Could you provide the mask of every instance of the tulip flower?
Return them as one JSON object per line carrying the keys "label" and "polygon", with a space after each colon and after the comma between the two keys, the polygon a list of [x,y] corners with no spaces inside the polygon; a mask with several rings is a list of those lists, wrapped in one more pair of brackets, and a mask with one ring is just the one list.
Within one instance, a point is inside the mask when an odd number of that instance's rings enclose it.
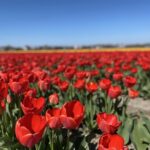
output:
{"label": "tulip flower", "polygon": [[138,97],[139,93],[138,91],[133,89],[129,89],[128,94],[130,98],[134,98]]}
{"label": "tulip flower", "polygon": [[63,91],[66,91],[68,89],[69,83],[66,81],[62,81],[58,84],[59,88]]}
{"label": "tulip flower", "polygon": [[76,101],[72,101],[65,103],[62,107],[61,114],[60,118],[62,123],[65,128],[69,129],[73,129],[79,127],[79,126],[83,119],[84,115],[85,108],[84,107],[81,103],[80,101],[74,100]]}
{"label": "tulip flower", "polygon": [[33,72],[39,80],[43,80],[45,77],[46,79],[47,73],[39,68],[39,69],[33,71]]}
{"label": "tulip flower", "polygon": [[137,73],[138,69],[137,71],[137,68],[133,68],[130,70],[133,74]]}
{"label": "tulip flower", "polygon": [[57,95],[57,93],[53,93],[55,94],[51,94],[49,97],[49,100],[50,104],[55,104],[55,105],[59,103],[58,93]]}
{"label": "tulip flower", "polygon": [[72,79],[74,75],[76,72],[76,67],[74,66],[70,66],[66,68],[64,74],[65,77],[69,79]]}
{"label": "tulip flower", "polygon": [[95,76],[99,75],[99,70],[93,70],[90,72],[91,76]]}
{"label": "tulip flower", "polygon": [[16,137],[21,144],[29,148],[31,148],[41,140],[42,138],[43,133],[46,126],[46,122],[45,117],[38,115],[33,114],[29,114],[27,115],[26,115],[18,119],[15,126],[15,131]]}
{"label": "tulip flower", "polygon": [[10,95],[8,94],[6,99],[9,104],[12,102],[12,99]]}
{"label": "tulip flower", "polygon": [[83,89],[85,84],[85,80],[81,79],[79,79],[74,83],[74,87],[77,89]]}
{"label": "tulip flower", "polygon": [[62,124],[60,119],[61,109],[57,108],[52,108],[54,109],[50,109],[46,111],[46,121],[47,121],[50,128],[54,129],[62,127]]}
{"label": "tulip flower", "polygon": [[111,114],[101,113],[97,115],[97,119],[96,119],[98,127],[101,131],[105,133],[109,133],[111,134],[115,133],[117,129],[121,126],[122,123],[118,120],[117,116],[113,114]]}
{"label": "tulip flower", "polygon": [[24,114],[33,113],[37,113],[37,114],[41,113],[44,107],[45,103],[45,99],[42,97],[39,98],[25,97],[21,103],[21,107],[24,113]]}
{"label": "tulip flower", "polygon": [[136,83],[136,78],[135,78],[131,76],[127,76],[124,78],[124,82],[125,86],[129,88],[134,86]]}
{"label": "tulip flower", "polygon": [[54,76],[51,80],[52,84],[58,85],[61,81],[61,80],[58,76]]}
{"label": "tulip flower", "polygon": [[120,135],[116,134],[110,135],[112,134],[103,134],[100,138],[99,143],[98,150],[128,150],[128,148],[124,146],[124,140]]}
{"label": "tulip flower", "polygon": [[97,83],[93,82],[90,82],[86,84],[86,88],[88,92],[92,93],[96,91],[97,91],[98,87]]}
{"label": "tulip flower", "polygon": [[45,92],[46,91],[50,88],[50,83],[44,80],[39,80],[38,82],[38,86],[40,90]]}
{"label": "tulip flower", "polygon": [[0,72],[0,80],[5,81],[3,82],[8,82],[9,78],[8,80],[8,74],[1,71]]}
{"label": "tulip flower", "polygon": [[20,83],[18,82],[10,82],[9,85],[10,88],[13,93],[18,94],[22,93],[22,87]]}
{"label": "tulip flower", "polygon": [[117,81],[121,81],[123,77],[123,73],[116,73],[114,74],[113,75],[113,79]]}
{"label": "tulip flower", "polygon": [[8,87],[7,83],[3,82],[4,81],[0,81],[0,101],[1,101],[5,98],[7,97],[8,93]]}
{"label": "tulip flower", "polygon": [[76,75],[77,79],[82,79],[86,77],[86,72],[84,71],[80,71],[76,72]]}
{"label": "tulip flower", "polygon": [[100,88],[103,90],[108,90],[111,85],[111,81],[108,79],[102,79],[99,83]]}
{"label": "tulip flower", "polygon": [[25,78],[21,78],[16,80],[14,78],[14,82],[12,79],[9,83],[10,84],[8,84],[12,92],[16,94],[21,94],[27,90],[29,86],[29,81]]}
{"label": "tulip flower", "polygon": [[32,88],[28,89],[24,94],[26,98],[27,96],[30,97],[35,97],[37,93],[36,89],[35,88]]}
{"label": "tulip flower", "polygon": [[121,95],[121,90],[120,86],[111,86],[108,90],[108,96],[111,98],[116,98]]}

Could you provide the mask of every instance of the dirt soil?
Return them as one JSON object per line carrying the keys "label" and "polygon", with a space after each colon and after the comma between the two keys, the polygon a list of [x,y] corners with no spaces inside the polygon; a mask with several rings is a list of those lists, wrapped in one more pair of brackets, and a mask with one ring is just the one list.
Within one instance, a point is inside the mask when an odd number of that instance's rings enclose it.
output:
{"label": "dirt soil", "polygon": [[144,100],[141,98],[137,98],[135,99],[131,99],[128,105],[128,109],[129,113],[136,113],[143,112],[146,116],[150,118],[150,100]]}

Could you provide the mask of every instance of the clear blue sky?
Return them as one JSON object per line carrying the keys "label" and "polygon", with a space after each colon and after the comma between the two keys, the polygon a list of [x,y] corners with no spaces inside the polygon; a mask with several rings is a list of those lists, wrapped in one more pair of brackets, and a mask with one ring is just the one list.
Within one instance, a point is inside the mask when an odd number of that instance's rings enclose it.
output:
{"label": "clear blue sky", "polygon": [[9,44],[17,46],[22,46],[27,44],[31,45],[36,46],[44,44],[55,45],[77,45],[86,44],[109,43],[139,43],[150,42],[150,0],[0,0],[0,45],[4,45]]}

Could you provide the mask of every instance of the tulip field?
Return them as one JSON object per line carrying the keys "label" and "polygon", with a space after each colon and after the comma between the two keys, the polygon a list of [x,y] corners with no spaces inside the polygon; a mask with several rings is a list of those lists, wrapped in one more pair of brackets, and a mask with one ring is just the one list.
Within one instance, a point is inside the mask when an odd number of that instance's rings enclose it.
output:
{"label": "tulip field", "polygon": [[128,107],[128,103],[140,97],[144,101],[150,101],[150,51],[118,52],[95,52],[81,52],[77,53],[73,52],[44,53],[0,53],[0,150],[87,150],[150,150],[150,116],[139,110],[138,113],[130,113]]}

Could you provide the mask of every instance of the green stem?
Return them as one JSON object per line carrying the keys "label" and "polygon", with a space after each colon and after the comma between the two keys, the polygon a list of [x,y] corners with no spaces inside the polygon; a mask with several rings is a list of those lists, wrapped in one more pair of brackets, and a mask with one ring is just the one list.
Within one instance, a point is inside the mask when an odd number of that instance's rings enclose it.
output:
{"label": "green stem", "polygon": [[109,106],[108,105],[108,100],[109,100],[106,92],[104,92],[105,94],[105,98],[104,96],[105,100],[105,112],[109,113],[108,112],[109,107],[108,109]]}
{"label": "green stem", "polygon": [[65,150],[69,150],[69,130],[67,128],[67,137],[66,146]]}
{"label": "green stem", "polygon": [[92,94],[90,92],[90,97],[89,101],[90,105],[90,125],[92,129],[93,119],[94,115],[93,117],[94,112],[93,111],[95,110],[92,110],[93,105],[92,100]]}
{"label": "green stem", "polygon": [[54,150],[54,132],[55,131],[51,130],[51,150]]}
{"label": "green stem", "polygon": [[57,140],[56,149],[61,149],[62,147],[62,142],[59,137],[59,136],[63,136],[61,135],[62,133],[60,130],[62,129],[56,129],[55,131]]}
{"label": "green stem", "polygon": [[71,97],[73,100],[73,85],[71,83]]}
{"label": "green stem", "polygon": [[35,150],[38,150],[38,146],[39,145],[35,144]]}
{"label": "green stem", "polygon": [[112,103],[112,99],[110,99],[107,95],[106,97],[106,111],[107,113],[111,113],[111,108],[113,104]]}
{"label": "green stem", "polygon": [[109,112],[108,109],[109,109],[108,106],[109,108],[108,103],[108,96],[106,99],[106,110],[107,114]]}
{"label": "green stem", "polygon": [[5,132],[4,134],[4,129],[2,124],[1,126],[2,136],[4,136]]}
{"label": "green stem", "polygon": [[126,116],[127,109],[128,103],[128,99],[126,99],[123,107],[124,107],[123,111],[123,115]]}

